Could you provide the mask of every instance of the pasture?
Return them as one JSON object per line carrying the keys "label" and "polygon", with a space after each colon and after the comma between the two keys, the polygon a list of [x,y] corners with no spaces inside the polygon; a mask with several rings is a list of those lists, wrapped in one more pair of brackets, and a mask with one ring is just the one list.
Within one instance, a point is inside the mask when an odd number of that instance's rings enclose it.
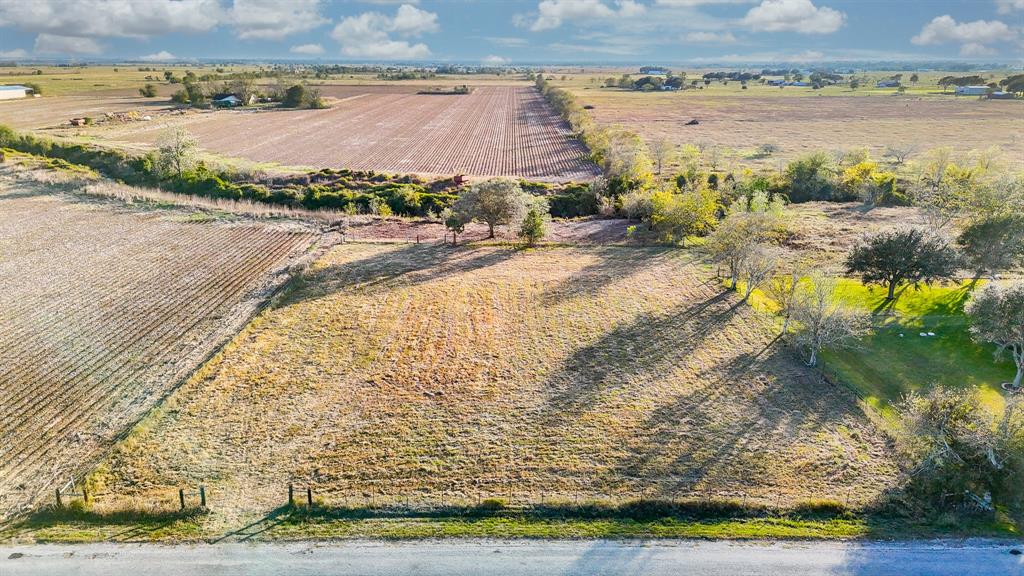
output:
{"label": "pasture", "polygon": [[318,501],[335,505],[476,503],[487,497],[522,502],[711,496],[787,505],[810,498],[848,499],[853,506],[870,503],[895,481],[896,466],[883,435],[866,419],[849,390],[826,384],[804,368],[753,311],[724,290],[691,252],[659,248],[619,247],[551,248],[523,251],[508,248],[366,243],[336,246],[312,266],[293,290],[258,318],[121,444],[90,481],[113,494],[111,503],[172,501],[177,487],[206,483],[222,519],[269,511],[282,504],[288,484],[313,485]]}
{"label": "pasture", "polygon": [[242,326],[283,280],[283,268],[307,249],[314,236],[294,226],[259,224],[238,219],[222,221],[175,210],[154,211],[75,194],[73,185],[57,185],[27,180],[8,167],[0,173],[0,332],[0,498],[0,517],[52,497],[54,488],[89,469],[129,427],[203,363],[212,352]]}
{"label": "pasture", "polygon": [[[874,157],[881,157],[889,145],[922,151],[947,146],[960,153],[997,146],[1009,157],[1024,157],[1024,102],[983,100],[933,92],[897,95],[891,89],[883,94],[870,90],[852,91],[842,86],[815,91],[799,87],[773,88],[754,84],[742,91],[737,81],[703,90],[649,93],[556,80],[555,85],[565,85],[577,95],[581,105],[594,106],[589,112],[600,125],[619,126],[639,133],[649,144],[659,138],[676,145],[692,144],[715,149],[721,169],[734,169],[749,165],[777,168],[796,156],[818,150],[833,151],[867,147]],[[770,143],[780,150],[769,156],[759,156],[757,148]],[[700,124],[685,125],[695,118]]]}

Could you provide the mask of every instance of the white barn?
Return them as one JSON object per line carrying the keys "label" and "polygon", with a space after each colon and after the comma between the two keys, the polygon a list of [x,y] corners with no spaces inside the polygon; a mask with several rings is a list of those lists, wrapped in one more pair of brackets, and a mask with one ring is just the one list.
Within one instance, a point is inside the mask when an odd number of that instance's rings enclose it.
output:
{"label": "white barn", "polygon": [[954,93],[959,96],[977,96],[986,95],[989,89],[988,86],[957,86]]}
{"label": "white barn", "polygon": [[19,85],[9,85],[5,86],[0,86],[0,100],[24,98],[31,92],[31,89],[27,87]]}

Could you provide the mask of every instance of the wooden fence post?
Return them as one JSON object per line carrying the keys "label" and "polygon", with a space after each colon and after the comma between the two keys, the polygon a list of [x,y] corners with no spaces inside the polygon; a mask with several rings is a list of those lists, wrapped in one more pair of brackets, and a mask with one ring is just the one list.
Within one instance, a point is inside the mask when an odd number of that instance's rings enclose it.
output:
{"label": "wooden fence post", "polygon": [[201,508],[206,508],[207,504],[206,499],[205,486],[201,484],[199,488]]}
{"label": "wooden fence post", "polygon": [[290,506],[294,506],[294,489],[293,484],[290,483],[288,486],[288,505]]}
{"label": "wooden fence post", "polygon": [[82,490],[82,494],[84,503],[89,503],[89,497],[87,489],[83,486]]}
{"label": "wooden fence post", "polygon": [[57,488],[55,491],[57,507],[59,508],[63,507],[60,488]]}
{"label": "wooden fence post", "polygon": [[179,492],[179,496],[180,508],[181,510],[185,510],[185,498],[184,489],[180,487]]}
{"label": "wooden fence post", "polygon": [[311,486],[307,486],[307,505],[310,507],[314,506],[313,505],[313,499]]}

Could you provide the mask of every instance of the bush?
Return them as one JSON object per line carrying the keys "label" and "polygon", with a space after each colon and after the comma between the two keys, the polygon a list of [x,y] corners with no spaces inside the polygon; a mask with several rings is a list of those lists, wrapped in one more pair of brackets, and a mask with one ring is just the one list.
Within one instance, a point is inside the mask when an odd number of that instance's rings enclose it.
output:
{"label": "bush", "polygon": [[832,200],[835,187],[833,180],[835,169],[831,158],[823,152],[816,152],[791,161],[784,172],[789,184],[789,201],[794,202],[804,202],[818,200]]}
{"label": "bush", "polygon": [[547,211],[545,206],[534,205],[528,211],[522,221],[518,235],[527,245],[532,246],[544,238],[547,232],[547,222],[546,224]]}
{"label": "bush", "polygon": [[299,84],[290,87],[286,90],[281,105],[284,107],[293,108],[297,108],[303,105],[306,101],[306,91],[305,87]]}
{"label": "bush", "polygon": [[157,93],[156,87],[152,84],[146,84],[145,86],[139,89],[139,93],[143,96],[148,98],[155,97]]}

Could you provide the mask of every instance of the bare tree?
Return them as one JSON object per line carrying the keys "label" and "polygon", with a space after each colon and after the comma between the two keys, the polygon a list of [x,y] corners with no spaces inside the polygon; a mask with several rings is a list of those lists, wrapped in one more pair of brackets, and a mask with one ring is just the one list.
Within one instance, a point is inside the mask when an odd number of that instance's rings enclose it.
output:
{"label": "bare tree", "polygon": [[774,274],[778,266],[779,258],[779,252],[778,248],[762,245],[757,245],[750,250],[740,264],[740,275],[745,285],[743,302],[747,301],[754,290],[764,285]]}
{"label": "bare tree", "polygon": [[974,296],[965,308],[971,322],[971,333],[976,340],[994,343],[997,347],[996,355],[1009,351],[1016,367],[1016,375],[1011,385],[1015,389],[1019,389],[1024,379],[1024,282],[1017,282],[1010,285],[1001,286],[996,284],[989,284]]}
{"label": "bare tree", "polygon": [[884,157],[888,158],[896,165],[903,165],[916,150],[916,147],[912,145],[889,145],[884,152]]}
{"label": "bare tree", "polygon": [[795,343],[806,350],[808,354],[807,366],[816,366],[819,352],[826,347],[847,347],[857,340],[869,325],[866,315],[841,306],[835,297],[836,279],[817,274],[807,282],[802,284],[794,303],[792,316],[797,325],[797,329],[794,338]]}
{"label": "bare tree", "polygon": [[198,154],[198,143],[184,128],[176,128],[165,134],[157,143],[158,152],[157,161],[159,171],[163,174],[174,174],[180,179],[185,172],[193,168],[197,162]]}
{"label": "bare tree", "polygon": [[649,149],[656,166],[656,173],[660,175],[662,172],[664,165],[670,158],[673,147],[665,138],[657,138],[651,142]]}
{"label": "bare tree", "polygon": [[788,331],[801,279],[806,272],[802,263],[793,266],[789,274],[774,277],[767,285],[765,289],[769,295],[779,307],[778,313],[783,319],[782,334],[786,334]]}

